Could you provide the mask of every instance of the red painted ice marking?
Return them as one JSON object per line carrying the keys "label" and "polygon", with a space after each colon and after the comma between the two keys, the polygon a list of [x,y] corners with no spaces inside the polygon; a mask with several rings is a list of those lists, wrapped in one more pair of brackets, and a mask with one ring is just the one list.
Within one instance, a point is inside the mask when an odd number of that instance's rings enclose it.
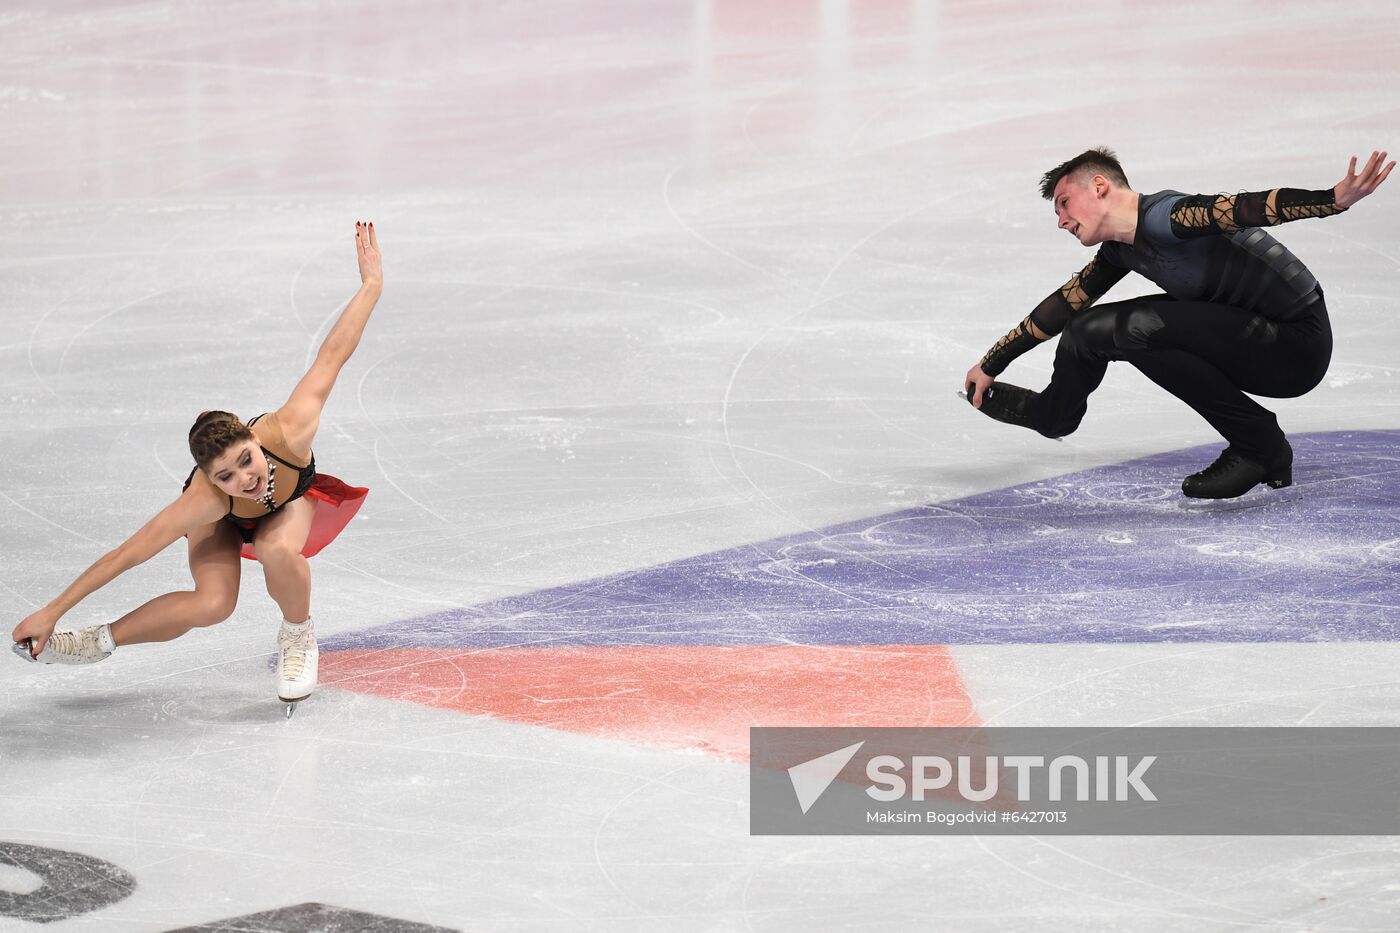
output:
{"label": "red painted ice marking", "polygon": [[731,759],[747,759],[749,726],[975,726],[981,723],[947,646],[868,646],[615,647],[540,649],[355,649],[322,654],[321,681],[324,685],[375,696],[653,746],[699,749]]}

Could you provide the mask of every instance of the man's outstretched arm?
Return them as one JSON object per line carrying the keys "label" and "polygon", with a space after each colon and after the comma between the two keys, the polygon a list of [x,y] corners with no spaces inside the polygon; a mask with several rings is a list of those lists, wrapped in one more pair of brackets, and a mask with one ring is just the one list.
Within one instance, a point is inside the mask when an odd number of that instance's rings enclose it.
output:
{"label": "man's outstretched arm", "polygon": [[1387,152],[1374,151],[1360,173],[1356,172],[1357,158],[1352,156],[1346,176],[1332,188],[1313,190],[1278,188],[1267,191],[1212,195],[1193,195],[1181,199],[1171,209],[1172,232],[1179,238],[1183,238],[1234,233],[1243,228],[1271,226],[1300,219],[1326,217],[1340,213],[1371,193],[1387,178],[1396,162],[1385,163]]}

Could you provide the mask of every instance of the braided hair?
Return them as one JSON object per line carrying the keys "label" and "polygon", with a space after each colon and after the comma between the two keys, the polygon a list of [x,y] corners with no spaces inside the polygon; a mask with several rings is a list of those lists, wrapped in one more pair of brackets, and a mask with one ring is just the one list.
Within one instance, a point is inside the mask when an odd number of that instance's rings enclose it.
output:
{"label": "braided hair", "polygon": [[234,445],[253,438],[252,431],[235,414],[224,411],[205,411],[200,414],[191,428],[188,439],[190,451],[199,468],[207,470],[210,464],[225,451]]}

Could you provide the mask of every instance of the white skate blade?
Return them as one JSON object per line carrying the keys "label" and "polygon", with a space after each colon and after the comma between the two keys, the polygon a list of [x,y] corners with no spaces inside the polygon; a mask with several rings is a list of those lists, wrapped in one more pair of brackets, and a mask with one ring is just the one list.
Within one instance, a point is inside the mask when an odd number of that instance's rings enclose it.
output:
{"label": "white skate blade", "polygon": [[1189,512],[1230,512],[1283,506],[1298,500],[1302,495],[1302,491],[1296,484],[1276,491],[1266,486],[1257,487],[1238,497],[1227,499],[1212,499],[1185,497],[1178,502],[1178,509]]}

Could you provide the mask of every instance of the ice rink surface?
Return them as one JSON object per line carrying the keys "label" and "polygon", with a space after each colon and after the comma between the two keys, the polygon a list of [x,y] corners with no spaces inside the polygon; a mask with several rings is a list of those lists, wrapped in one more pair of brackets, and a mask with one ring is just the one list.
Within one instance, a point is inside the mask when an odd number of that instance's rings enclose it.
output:
{"label": "ice rink surface", "polygon": [[[1400,528],[1399,179],[1345,215],[1277,232],[1325,284],[1337,343],[1330,374],[1312,394],[1274,405],[1299,451],[1296,487],[1257,507],[1218,513],[1178,509],[1180,476],[1213,460],[1219,440],[1192,412],[1122,364],[1113,367],[1081,430],[1060,444],[988,421],[954,396],[963,374],[998,337],[1089,259],[1036,193],[1040,173],[1092,144],[1117,148],[1135,188],[1210,192],[1333,185],[1353,154],[1400,147],[1400,14],[1394,4],[841,1],[311,4],[21,3],[0,10],[0,412],[5,432],[0,527],[7,632],[174,497],[190,467],[184,432],[203,408],[251,415],[281,404],[356,284],[352,223],[373,218],[385,255],[385,296],[330,402],[315,448],[321,468],[373,489],[359,518],[313,565],[323,687],[286,722],[270,674],[278,613],[250,562],[234,618],[166,645],[128,647],[94,668],[41,667],[0,656],[0,928],[7,931],[336,930],[414,931],[1391,930],[1400,925],[1400,841],[1390,837],[750,837],[744,738],[749,725],[1395,725],[1400,714]],[[184,548],[174,547],[87,599],[62,626],[104,622],[188,581]],[[1008,379],[1039,387],[1053,357],[1046,347],[1015,362]],[[1131,277],[1111,297],[1156,290]]]}

